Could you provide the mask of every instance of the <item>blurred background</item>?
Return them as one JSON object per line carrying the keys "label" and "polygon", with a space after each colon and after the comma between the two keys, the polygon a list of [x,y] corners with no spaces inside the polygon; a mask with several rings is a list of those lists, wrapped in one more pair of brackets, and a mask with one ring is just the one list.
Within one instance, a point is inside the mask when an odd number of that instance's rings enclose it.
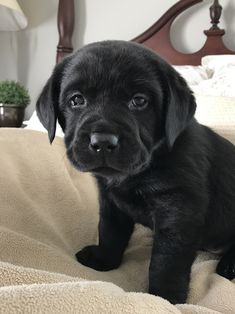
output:
{"label": "blurred background", "polygon": [[[23,84],[29,91],[31,99],[31,103],[27,108],[25,118],[28,119],[31,115],[35,107],[35,103],[39,93],[50,75],[55,64],[56,52],[56,48],[58,41],[58,34],[56,21],[57,17],[58,0],[17,0],[26,18],[28,23],[26,27],[17,31],[0,31],[0,80],[16,80]],[[172,5],[178,1],[172,0],[75,0],[76,18],[73,44],[76,49],[90,42],[108,39],[118,39],[129,40],[140,34],[150,26]],[[176,20],[171,35],[174,46],[179,50],[185,52],[193,52],[201,48],[205,40],[202,31],[210,27],[209,20],[209,7],[212,2],[205,1],[205,2],[188,10]],[[235,30],[235,15],[234,17],[235,4],[235,0],[221,0],[220,2],[223,7],[223,14],[220,27],[226,27],[226,34],[224,40],[227,46],[234,50],[235,46],[234,36]],[[203,35],[196,36],[192,42],[193,32]],[[208,5],[208,11],[204,8]]]}

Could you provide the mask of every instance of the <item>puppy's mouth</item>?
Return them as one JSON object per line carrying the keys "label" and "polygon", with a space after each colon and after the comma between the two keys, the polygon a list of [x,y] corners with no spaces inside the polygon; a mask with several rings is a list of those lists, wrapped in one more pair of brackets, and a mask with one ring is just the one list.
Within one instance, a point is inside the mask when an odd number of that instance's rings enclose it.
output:
{"label": "puppy's mouth", "polygon": [[149,164],[150,160],[150,155],[145,152],[141,150],[135,154],[124,154],[124,153],[112,156],[106,155],[95,156],[86,150],[82,150],[78,151],[77,145],[67,150],[67,155],[69,159],[75,167],[79,170],[83,172],[89,172],[95,175],[105,177],[126,177],[137,173],[144,170],[145,167]]}
{"label": "puppy's mouth", "polygon": [[[119,136],[119,142],[117,146],[111,149],[105,146],[106,142],[97,143],[101,146],[99,150],[93,144],[89,135],[92,132],[82,132],[80,129],[80,133],[75,135],[71,142],[69,135],[65,136],[65,142],[67,149],[67,156],[74,166],[79,170],[83,172],[90,172],[98,176],[106,177],[123,178],[137,173],[143,170],[149,162],[151,157],[149,151],[139,138],[136,136],[134,131],[131,137],[129,133],[122,137],[121,141]],[[105,133],[98,133],[98,135],[108,135]],[[118,134],[122,134],[121,132],[117,132]]]}

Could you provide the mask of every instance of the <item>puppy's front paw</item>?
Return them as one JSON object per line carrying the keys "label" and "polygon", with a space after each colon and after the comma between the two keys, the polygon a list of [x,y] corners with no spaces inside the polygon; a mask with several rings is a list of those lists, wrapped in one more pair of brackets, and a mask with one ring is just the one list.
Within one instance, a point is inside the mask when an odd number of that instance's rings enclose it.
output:
{"label": "puppy's front paw", "polygon": [[94,269],[98,271],[108,271],[116,268],[120,265],[121,261],[121,260],[112,256],[111,252],[108,252],[104,250],[99,246],[91,245],[93,246],[88,246],[84,248],[76,254],[76,259],[82,264],[86,266]]}
{"label": "puppy's front paw", "polygon": [[187,293],[184,291],[165,291],[161,291],[161,289],[158,290],[158,291],[151,289],[149,289],[149,293],[163,298],[169,301],[170,303],[175,304],[182,304],[186,302]]}
{"label": "puppy's front paw", "polygon": [[235,277],[235,254],[232,250],[232,252],[229,252],[222,257],[217,266],[216,271],[218,274],[230,280],[234,279]]}

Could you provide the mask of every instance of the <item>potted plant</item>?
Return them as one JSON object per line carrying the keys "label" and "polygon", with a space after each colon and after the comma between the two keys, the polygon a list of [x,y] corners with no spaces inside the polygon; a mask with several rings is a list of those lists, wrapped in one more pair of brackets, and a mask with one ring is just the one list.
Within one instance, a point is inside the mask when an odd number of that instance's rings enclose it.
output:
{"label": "potted plant", "polygon": [[30,102],[30,98],[27,90],[20,84],[18,82],[5,80],[0,82],[0,127],[20,127],[22,124],[24,116],[24,112],[26,107]]}

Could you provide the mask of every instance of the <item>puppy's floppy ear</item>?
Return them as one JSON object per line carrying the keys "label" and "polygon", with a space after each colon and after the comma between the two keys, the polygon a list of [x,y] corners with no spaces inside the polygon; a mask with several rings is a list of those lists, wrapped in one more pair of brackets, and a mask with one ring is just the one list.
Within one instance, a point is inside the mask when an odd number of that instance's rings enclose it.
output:
{"label": "puppy's floppy ear", "polygon": [[40,121],[47,130],[49,139],[51,144],[55,137],[57,118],[63,130],[64,130],[64,122],[62,117],[60,117],[59,108],[59,103],[60,89],[61,81],[66,60],[63,60],[60,64],[56,66],[51,76],[48,80],[41,93],[37,101],[36,106],[36,110]]}
{"label": "puppy's floppy ear", "polygon": [[166,111],[165,130],[168,147],[170,149],[172,148],[177,138],[181,133],[189,124],[192,120],[196,109],[196,104],[195,99],[191,91],[185,81],[178,73],[173,70],[167,78],[168,92],[168,105]]}

